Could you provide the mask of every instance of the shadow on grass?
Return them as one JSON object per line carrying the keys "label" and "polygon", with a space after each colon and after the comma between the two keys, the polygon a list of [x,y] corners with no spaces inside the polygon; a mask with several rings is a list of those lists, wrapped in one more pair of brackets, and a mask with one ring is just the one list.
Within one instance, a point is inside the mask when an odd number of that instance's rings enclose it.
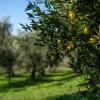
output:
{"label": "shadow on grass", "polygon": [[[0,85],[0,92],[6,92],[10,90],[11,89],[15,90],[13,91],[18,91],[25,90],[26,87],[33,86],[37,86],[44,83],[48,84],[48,83],[50,84],[44,87],[56,86],[54,85],[58,86],[57,85],[65,84],[64,83],[71,80],[77,76],[71,72],[67,72],[65,73],[52,73],[47,75],[43,77],[39,77],[34,79],[29,78],[28,76],[24,79],[22,78],[26,76],[21,76],[15,75],[17,76],[13,77],[11,83],[10,82],[10,87],[7,83],[5,84]],[[14,80],[13,82],[13,78],[15,79],[16,77],[20,79],[19,80]],[[56,78],[57,76],[57,79],[52,79],[55,78]]]}
{"label": "shadow on grass", "polygon": [[[58,86],[62,85],[70,81],[71,79],[72,81],[75,77],[76,79],[76,75],[73,74],[69,76],[61,79],[54,80],[54,82],[51,82],[54,84],[50,84],[44,87]],[[53,80],[52,79],[52,81],[53,81]]]}
{"label": "shadow on grass", "polygon": [[58,96],[50,97],[46,98],[46,100],[88,100],[86,96],[84,96],[81,94],[77,92],[77,93],[70,94],[66,94]]}

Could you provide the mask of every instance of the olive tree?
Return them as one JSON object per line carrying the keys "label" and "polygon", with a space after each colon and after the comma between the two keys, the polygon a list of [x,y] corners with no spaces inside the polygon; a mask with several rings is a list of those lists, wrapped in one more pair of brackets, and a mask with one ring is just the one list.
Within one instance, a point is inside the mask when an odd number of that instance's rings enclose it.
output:
{"label": "olive tree", "polygon": [[15,55],[13,51],[13,45],[12,47],[13,41],[11,34],[11,25],[9,21],[9,17],[5,17],[1,20],[0,21],[0,66],[4,68],[5,69],[7,69],[7,73],[10,81],[10,78],[13,74],[14,76],[13,65],[15,61]]}
{"label": "olive tree", "polygon": [[[92,94],[93,95],[92,93],[97,93],[99,87],[100,79],[100,61],[99,63],[100,55],[100,35],[99,31],[100,19],[99,21],[100,13],[100,1],[98,0],[90,0],[92,1],[86,0],[39,0],[37,2],[35,1],[30,1],[26,9],[27,14],[30,20],[30,24],[28,25],[22,25],[23,28],[27,31],[27,30],[34,31],[38,31],[42,41],[44,44],[44,45],[48,46],[48,51],[52,52],[55,51],[57,52],[51,53],[54,57],[51,56],[51,59],[55,59],[54,60],[59,62],[61,60],[58,60],[64,57],[62,56],[69,55],[72,59],[72,67],[73,69],[77,68],[81,70],[81,72],[84,76],[84,80],[85,79],[82,85],[83,86],[87,87],[88,93]],[[45,9],[41,9],[40,5],[44,5]],[[72,52],[76,51],[76,55],[74,57],[72,53]],[[97,99],[98,95],[95,95],[94,98],[96,97]]]}
{"label": "olive tree", "polygon": [[20,39],[19,46],[20,44],[19,50],[19,52],[20,50],[19,55],[17,59],[17,64],[18,62],[20,66],[24,67],[27,71],[31,71],[31,77],[34,78],[38,75],[37,74],[41,76],[43,76],[45,73],[45,65],[46,61],[45,56],[46,49],[43,47],[36,45],[35,41],[40,37],[38,36],[34,33],[28,32],[23,32],[22,38],[21,36]]}

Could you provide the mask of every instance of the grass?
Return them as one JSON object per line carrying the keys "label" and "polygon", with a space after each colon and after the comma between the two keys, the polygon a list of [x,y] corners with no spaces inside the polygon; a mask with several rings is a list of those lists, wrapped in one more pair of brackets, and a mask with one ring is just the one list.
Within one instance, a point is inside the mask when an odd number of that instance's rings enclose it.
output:
{"label": "grass", "polygon": [[82,81],[81,77],[75,75],[72,71],[73,70],[68,70],[63,72],[48,73],[46,76],[37,78],[33,80],[29,79],[29,75],[20,75],[13,77],[11,82],[10,86],[8,86],[8,82],[6,81],[8,81],[5,77],[1,77],[0,80],[0,100],[87,100],[87,99],[83,97],[78,93],[79,89],[80,88],[76,86]]}

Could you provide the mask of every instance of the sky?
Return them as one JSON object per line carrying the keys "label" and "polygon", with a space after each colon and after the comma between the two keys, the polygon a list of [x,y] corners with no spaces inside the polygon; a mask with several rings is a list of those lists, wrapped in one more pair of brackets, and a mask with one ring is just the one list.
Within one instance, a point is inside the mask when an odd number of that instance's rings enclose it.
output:
{"label": "sky", "polygon": [[13,27],[13,29],[12,34],[16,35],[17,34],[17,30],[20,29],[21,29],[20,23],[24,24],[29,22],[28,19],[27,15],[25,13],[25,9],[27,5],[28,1],[29,0],[0,0],[0,19],[5,16],[10,16],[10,22],[12,23]]}

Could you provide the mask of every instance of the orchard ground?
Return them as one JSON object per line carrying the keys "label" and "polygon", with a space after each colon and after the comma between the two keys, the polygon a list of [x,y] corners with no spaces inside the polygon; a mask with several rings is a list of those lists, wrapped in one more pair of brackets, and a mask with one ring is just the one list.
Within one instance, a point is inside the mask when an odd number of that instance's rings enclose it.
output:
{"label": "orchard ground", "polygon": [[14,77],[12,77],[10,86],[8,86],[8,79],[4,77],[0,77],[0,100],[88,100],[80,94],[79,93],[79,89],[78,85],[81,83],[82,79],[82,77],[81,76],[77,76],[71,69],[67,68],[67,69],[63,71],[59,71],[55,72],[47,73],[46,76],[42,77],[39,77],[33,80],[31,79],[29,79],[29,74],[17,75]]}

